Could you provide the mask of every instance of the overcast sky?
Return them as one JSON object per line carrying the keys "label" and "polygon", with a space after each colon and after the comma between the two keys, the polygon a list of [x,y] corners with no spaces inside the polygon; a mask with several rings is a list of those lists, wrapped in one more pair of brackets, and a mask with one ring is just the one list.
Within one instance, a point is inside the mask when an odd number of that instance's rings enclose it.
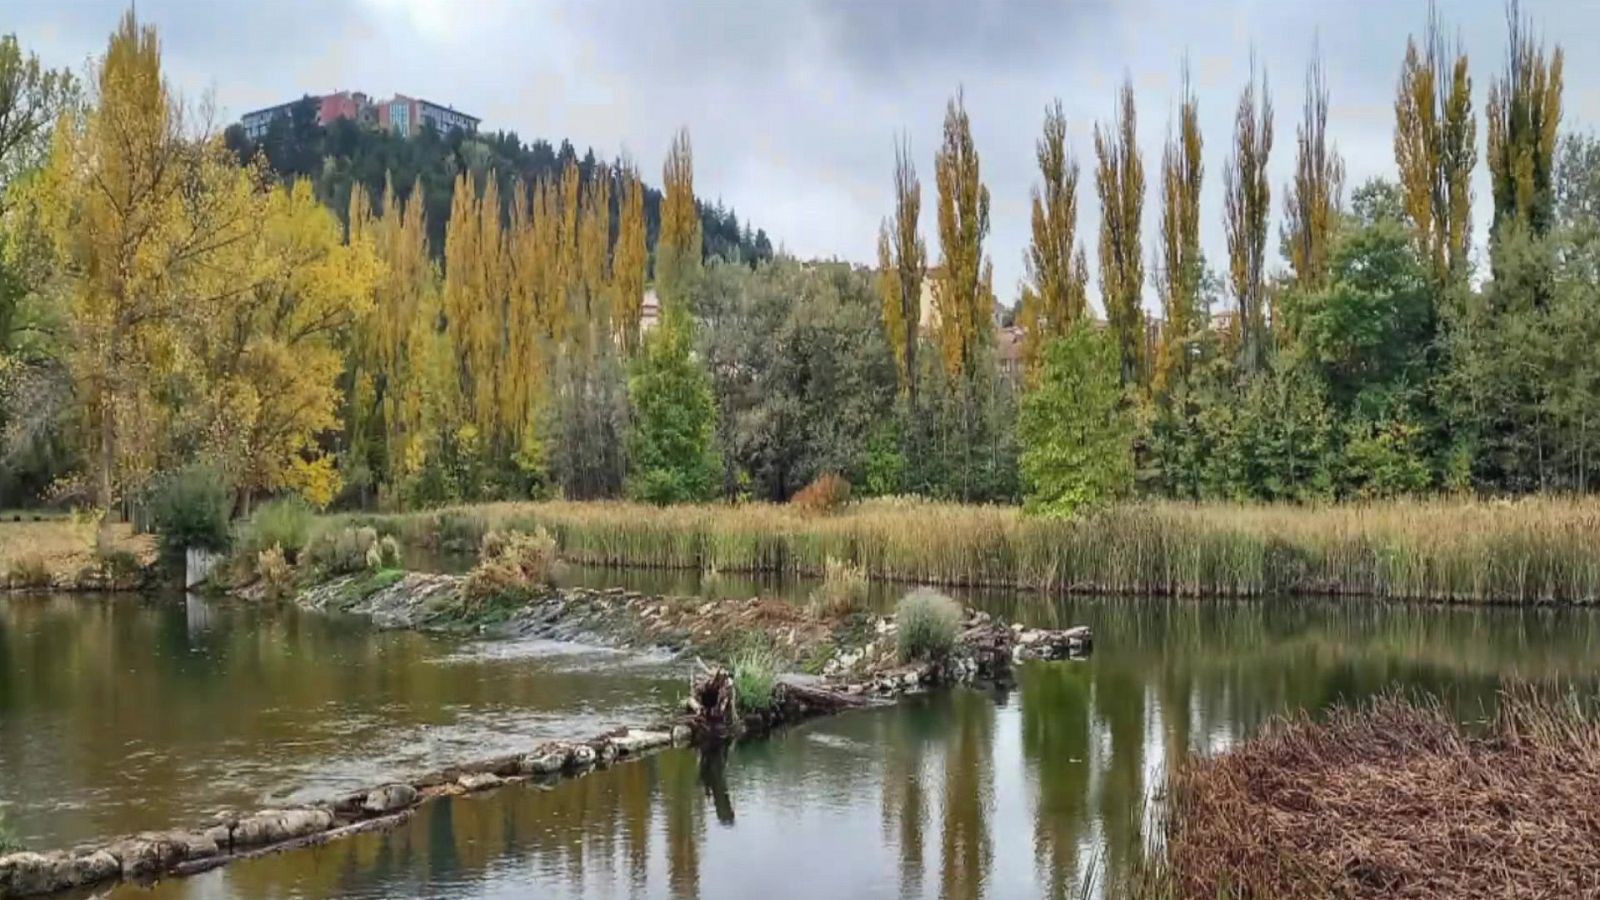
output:
{"label": "overcast sky", "polygon": [[[891,204],[893,135],[906,130],[924,186],[924,231],[935,260],[933,163],[946,99],[963,85],[992,205],[991,255],[999,299],[1015,300],[1028,233],[1029,190],[1035,179],[1034,145],[1047,101],[1060,96],[1068,114],[1070,147],[1082,164],[1079,231],[1094,266],[1093,123],[1111,120],[1115,87],[1126,72],[1135,82],[1147,175],[1146,258],[1153,254],[1158,202],[1154,173],[1176,100],[1181,59],[1191,60],[1206,142],[1203,241],[1213,267],[1225,268],[1220,185],[1234,108],[1253,57],[1268,75],[1277,116],[1271,168],[1275,221],[1292,164],[1305,65],[1319,39],[1332,93],[1330,125],[1353,183],[1392,172],[1392,96],[1407,33],[1420,32],[1427,16],[1424,0],[1038,2],[733,0],[542,3],[508,0],[138,0],[140,19],[160,26],[167,76],[189,99],[211,92],[222,116],[338,88],[422,96],[483,117],[484,127],[592,147],[605,157],[627,150],[656,182],[672,130],[686,124],[693,136],[698,194],[725,202],[796,255],[873,262],[877,227]],[[124,6],[120,0],[0,0],[0,25],[53,65],[78,67],[101,51]],[[1525,0],[1538,29],[1567,46],[1565,128],[1592,129],[1600,110],[1600,0]],[[1471,55],[1476,110],[1482,114],[1490,76],[1503,68],[1505,10],[1501,0],[1442,0],[1441,13]],[[1489,207],[1487,177],[1480,162],[1475,207],[1480,244]]]}

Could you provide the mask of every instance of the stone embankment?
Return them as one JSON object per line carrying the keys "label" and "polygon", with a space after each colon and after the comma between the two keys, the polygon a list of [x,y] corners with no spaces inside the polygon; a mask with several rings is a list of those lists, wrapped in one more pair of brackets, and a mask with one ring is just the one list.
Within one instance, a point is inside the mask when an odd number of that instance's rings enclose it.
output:
{"label": "stone embankment", "polygon": [[897,656],[895,617],[862,612],[825,618],[783,601],[761,599],[716,601],[652,596],[623,590],[565,589],[486,609],[463,603],[458,576],[413,574],[377,587],[357,576],[321,585],[298,598],[305,607],[368,615],[379,627],[486,631],[584,641],[615,647],[662,648],[688,656],[727,660],[727,651],[755,637],[779,656],[813,671],[783,676],[759,709],[742,708],[729,669],[701,663],[682,708],[647,726],[622,728],[583,739],[540,744],[522,753],[476,761],[304,806],[258,810],[210,821],[191,829],[140,833],[100,845],[46,853],[23,852],[0,856],[0,898],[33,896],[122,879],[146,880],[199,873],[235,860],[319,844],[365,831],[394,827],[431,799],[495,789],[514,782],[552,782],[637,758],[666,747],[713,743],[760,733],[807,718],[890,701],[902,695],[951,684],[1010,680],[1014,663],[1027,659],[1061,659],[1088,655],[1093,643],[1087,627],[1047,630],[999,623],[983,612],[967,610],[953,651],[936,660],[902,661]]}

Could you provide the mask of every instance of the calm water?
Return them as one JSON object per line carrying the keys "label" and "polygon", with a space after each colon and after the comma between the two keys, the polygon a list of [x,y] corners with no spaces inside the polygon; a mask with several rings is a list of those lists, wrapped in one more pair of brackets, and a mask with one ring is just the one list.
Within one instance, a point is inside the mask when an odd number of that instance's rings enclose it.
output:
{"label": "calm water", "polygon": [[[1072,896],[1087,870],[1121,866],[1140,845],[1142,829],[1168,766],[1187,748],[1221,748],[1246,736],[1273,714],[1360,697],[1397,685],[1440,693],[1464,720],[1483,716],[1503,675],[1591,681],[1600,644],[1600,616],[1584,611],[1446,609],[1343,603],[1179,603],[1145,600],[1067,600],[967,597],[1005,615],[1046,624],[1088,623],[1097,631],[1097,653],[1087,662],[1032,664],[1007,692],[955,691],[815,722],[711,760],[677,750],[547,789],[523,785],[428,806],[400,830],[231,866],[195,879],[117,890],[118,897],[244,898],[335,897],[1003,897]],[[355,623],[221,603],[60,599],[0,601],[0,798],[13,831],[39,845],[187,821],[215,808],[314,796],[400,772],[646,717],[681,691],[682,667],[654,659],[537,644],[456,642],[370,631]],[[703,587],[679,576],[573,573],[571,579],[688,591]],[[753,587],[724,579],[706,588],[738,594]]]}

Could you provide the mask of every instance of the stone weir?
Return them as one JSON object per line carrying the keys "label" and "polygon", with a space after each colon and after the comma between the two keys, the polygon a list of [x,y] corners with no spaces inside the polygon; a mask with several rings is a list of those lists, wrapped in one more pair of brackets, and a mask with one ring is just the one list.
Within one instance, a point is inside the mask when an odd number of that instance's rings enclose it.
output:
{"label": "stone weir", "polygon": [[[518,782],[553,783],[674,746],[712,747],[814,717],[889,702],[908,694],[954,684],[1010,682],[1015,663],[1025,660],[1082,658],[1093,648],[1088,628],[1038,629],[1002,623],[979,611],[965,610],[953,648],[934,659],[900,660],[896,618],[863,612],[825,616],[783,601],[764,599],[710,601],[581,588],[539,592],[521,600],[484,606],[464,603],[459,576],[412,574],[379,587],[359,576],[328,583],[300,595],[302,606],[365,614],[381,627],[520,634],[583,641],[609,646],[666,649],[697,660],[685,701],[653,722],[578,739],[543,743],[516,754],[474,761],[303,806],[253,810],[208,821],[191,828],[134,834],[101,844],[43,853],[20,852],[0,857],[0,898],[35,896],[123,879],[142,881],[195,874],[238,860],[315,845],[360,833],[398,826],[430,799],[490,790]],[[757,705],[739,697],[732,670],[700,659],[721,659],[752,640],[760,640],[773,656],[802,670],[779,677],[770,696]]]}

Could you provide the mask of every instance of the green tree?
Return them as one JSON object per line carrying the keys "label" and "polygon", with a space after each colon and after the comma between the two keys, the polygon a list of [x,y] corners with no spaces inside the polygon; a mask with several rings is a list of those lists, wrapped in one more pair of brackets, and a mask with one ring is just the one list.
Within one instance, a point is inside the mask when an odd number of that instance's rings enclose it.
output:
{"label": "green tree", "polygon": [[1146,341],[1142,300],[1144,276],[1141,229],[1144,194],[1143,162],[1137,145],[1135,100],[1130,76],[1119,91],[1117,112],[1112,128],[1095,127],[1094,140],[1097,160],[1096,187],[1102,211],[1098,244],[1101,296],[1110,329],[1119,347],[1121,378],[1125,384],[1139,384],[1144,376],[1144,349]]}
{"label": "green tree", "polygon": [[1134,470],[1132,447],[1134,424],[1120,382],[1121,363],[1117,347],[1107,335],[1082,322],[1047,347],[1038,385],[1024,396],[1019,427],[1022,472],[1026,494],[1026,506],[1031,512],[1068,517],[1124,495],[1132,486]]}
{"label": "green tree", "polygon": [[715,451],[716,409],[709,378],[692,353],[692,326],[686,311],[669,311],[664,322],[645,339],[642,353],[637,357],[629,381],[629,396],[636,414],[629,444],[629,492],[634,498],[658,504],[707,500],[715,493],[721,464]]}

